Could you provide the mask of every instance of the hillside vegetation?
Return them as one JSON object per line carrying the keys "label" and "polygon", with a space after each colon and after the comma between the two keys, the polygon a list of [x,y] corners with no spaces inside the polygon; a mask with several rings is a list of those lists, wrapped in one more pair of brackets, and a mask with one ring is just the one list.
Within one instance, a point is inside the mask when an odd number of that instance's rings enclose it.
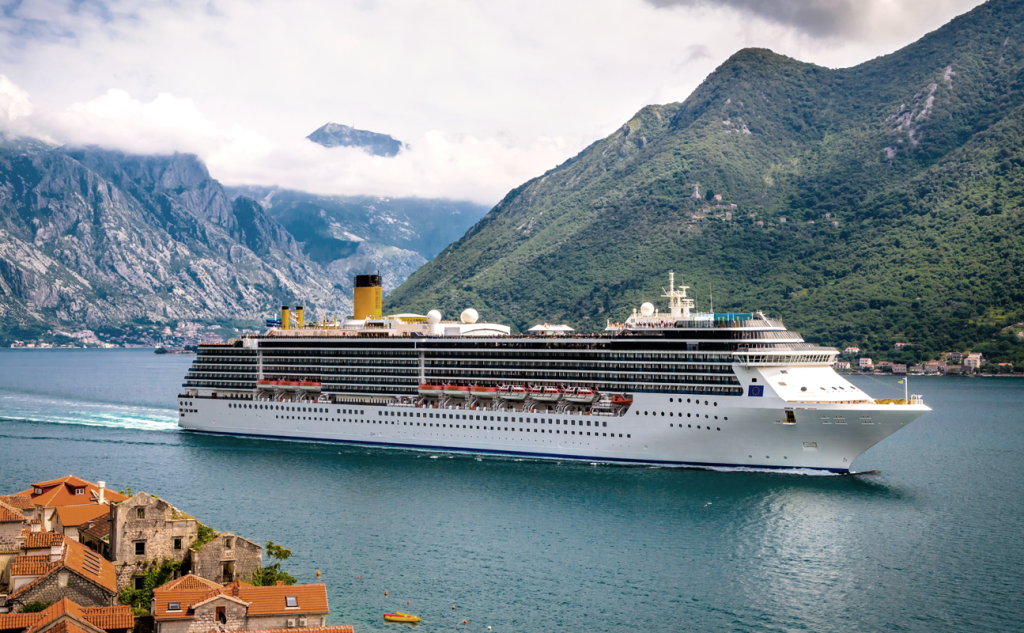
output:
{"label": "hillside vegetation", "polygon": [[[1012,326],[1024,319],[1024,142],[1024,1],[992,0],[900,51],[848,69],[826,69],[759,49],[741,50],[716,69],[684,103],[645,107],[617,131],[551,171],[513,190],[463,237],[414,274],[386,300],[389,310],[422,312],[438,307],[451,317],[469,305],[522,331],[539,321],[564,322],[583,330],[602,330],[606,319],[621,320],[643,301],[664,302],[659,296],[671,269],[688,284],[703,310],[713,289],[715,311],[765,310],[811,340],[840,347],[856,345],[876,357],[913,361],[951,349],[984,351],[989,358],[1024,361],[1024,345]],[[912,343],[905,352],[892,351],[895,342]]]}

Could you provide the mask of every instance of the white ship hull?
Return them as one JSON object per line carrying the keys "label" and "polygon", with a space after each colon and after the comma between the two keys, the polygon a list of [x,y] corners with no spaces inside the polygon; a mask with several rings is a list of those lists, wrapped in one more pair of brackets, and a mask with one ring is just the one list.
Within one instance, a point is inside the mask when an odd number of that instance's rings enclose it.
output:
{"label": "white ship hull", "polygon": [[[762,398],[700,396],[699,403],[686,403],[688,395],[637,393],[629,411],[623,416],[432,408],[401,405],[303,403],[180,397],[180,427],[190,430],[220,434],[337,442],[445,451],[460,451],[603,462],[625,462],[679,466],[709,466],[827,470],[848,473],[856,457],[930,410],[924,405],[801,403],[784,400],[770,390]],[[787,423],[786,409],[792,410],[793,422]]]}

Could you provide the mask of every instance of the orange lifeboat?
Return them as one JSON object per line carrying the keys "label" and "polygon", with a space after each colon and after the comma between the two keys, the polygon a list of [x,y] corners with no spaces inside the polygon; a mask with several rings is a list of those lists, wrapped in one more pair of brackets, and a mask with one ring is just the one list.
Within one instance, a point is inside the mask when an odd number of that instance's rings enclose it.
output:
{"label": "orange lifeboat", "polygon": [[443,390],[441,386],[424,383],[419,385],[418,390],[419,395],[429,397],[438,397],[442,394]]}
{"label": "orange lifeboat", "polygon": [[496,397],[498,389],[494,387],[476,386],[471,389],[471,392],[475,397],[483,399],[492,399]]}
{"label": "orange lifeboat", "polygon": [[448,384],[443,387],[444,394],[450,397],[465,398],[469,396],[469,387]]}

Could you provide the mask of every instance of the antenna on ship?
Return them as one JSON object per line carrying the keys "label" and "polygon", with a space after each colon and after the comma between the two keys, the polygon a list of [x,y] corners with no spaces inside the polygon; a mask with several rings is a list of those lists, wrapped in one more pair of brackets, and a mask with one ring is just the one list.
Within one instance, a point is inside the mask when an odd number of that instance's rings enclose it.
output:
{"label": "antenna on ship", "polygon": [[709,289],[710,307],[710,311],[713,315],[714,314],[713,303],[713,287],[710,281],[709,282]]}
{"label": "antenna on ship", "polygon": [[674,271],[670,271],[670,290],[661,296],[669,298],[670,311],[672,319],[687,319],[691,318],[690,312],[694,307],[694,301],[686,296],[686,290],[690,287],[682,284],[679,291],[676,290],[674,284]]}

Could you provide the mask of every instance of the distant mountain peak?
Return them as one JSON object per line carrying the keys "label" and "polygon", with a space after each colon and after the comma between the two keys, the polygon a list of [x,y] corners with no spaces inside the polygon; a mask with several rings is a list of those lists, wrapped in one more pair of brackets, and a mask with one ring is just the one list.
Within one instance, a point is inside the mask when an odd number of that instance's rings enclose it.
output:
{"label": "distant mountain peak", "polygon": [[327,123],[309,135],[308,139],[327,148],[338,147],[356,147],[376,156],[394,157],[407,145],[389,135],[365,130],[361,130],[345,125],[333,123]]}

